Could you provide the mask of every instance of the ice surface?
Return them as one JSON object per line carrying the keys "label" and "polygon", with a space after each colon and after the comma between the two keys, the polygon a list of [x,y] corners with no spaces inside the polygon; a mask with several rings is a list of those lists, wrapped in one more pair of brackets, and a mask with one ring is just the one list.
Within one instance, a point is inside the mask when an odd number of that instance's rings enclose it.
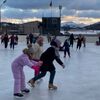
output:
{"label": "ice surface", "polygon": [[[60,52],[60,55],[62,60],[66,66],[66,67],[67,68],[63,69],[55,62],[54,61],[56,68],[56,74],[54,82],[58,87],[58,89],[56,90],[48,90],[48,88],[49,72],[38,85],[37,83],[35,88],[32,88],[27,85],[28,89],[29,87],[31,91],[30,93],[25,95],[24,98],[19,99],[22,100],[100,100],[100,47],[95,45],[91,43],[87,43],[86,49],[82,47],[81,50],[76,50],[76,43],[72,49],[71,47],[71,58],[65,57],[67,58],[63,58],[63,52]],[[0,43],[0,100],[18,100],[14,97],[13,96],[13,78],[11,70],[11,63],[17,56],[21,54],[22,50],[22,49],[26,47],[26,45],[23,41],[22,43],[19,43],[18,46],[16,46],[14,50],[10,49],[9,46],[6,50]],[[26,77],[26,84],[28,80],[34,76],[34,71],[29,68],[26,66],[24,69]],[[49,45],[46,43],[44,43],[44,49],[46,49]]]}

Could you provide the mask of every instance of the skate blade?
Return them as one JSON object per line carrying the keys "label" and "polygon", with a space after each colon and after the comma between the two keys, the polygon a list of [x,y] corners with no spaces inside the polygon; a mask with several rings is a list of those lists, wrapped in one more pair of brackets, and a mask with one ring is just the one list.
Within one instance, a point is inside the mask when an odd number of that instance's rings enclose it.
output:
{"label": "skate blade", "polygon": [[14,96],[14,98],[19,99],[24,98],[24,96],[20,97],[18,96]]}
{"label": "skate blade", "polygon": [[49,90],[57,90],[57,88],[49,88]]}
{"label": "skate blade", "polygon": [[28,82],[27,84],[31,87],[35,87],[35,86]]}

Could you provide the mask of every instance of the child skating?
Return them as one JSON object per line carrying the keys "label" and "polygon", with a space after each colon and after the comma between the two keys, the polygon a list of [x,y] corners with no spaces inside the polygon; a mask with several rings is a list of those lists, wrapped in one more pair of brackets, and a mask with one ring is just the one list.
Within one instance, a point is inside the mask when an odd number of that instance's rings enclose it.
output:
{"label": "child skating", "polygon": [[[23,50],[23,54],[22,54],[18,57],[12,62],[12,69],[14,80],[14,96],[21,97],[23,97],[23,91],[25,93],[29,93],[30,91],[30,90],[26,88],[25,81],[25,77],[23,69],[25,65],[26,65],[35,70],[35,74],[38,74],[39,70],[38,67],[42,65],[42,62],[41,61],[37,62],[32,60],[33,58],[33,54],[34,56],[33,50],[30,49],[30,50],[26,48],[26,49]],[[37,65],[37,69],[36,67]]]}
{"label": "child skating", "polygon": [[69,58],[70,56],[70,46],[67,40],[67,38],[64,42],[63,46],[61,47],[64,48],[64,57],[66,57],[66,53],[67,51]]}

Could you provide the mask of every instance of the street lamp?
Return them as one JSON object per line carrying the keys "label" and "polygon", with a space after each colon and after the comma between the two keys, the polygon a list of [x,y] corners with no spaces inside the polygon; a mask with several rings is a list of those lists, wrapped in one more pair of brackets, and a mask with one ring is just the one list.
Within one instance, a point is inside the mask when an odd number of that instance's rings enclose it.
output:
{"label": "street lamp", "polygon": [[60,29],[61,27],[61,15],[62,5],[59,5],[59,11],[60,23]]}
{"label": "street lamp", "polygon": [[1,9],[4,3],[6,3],[7,0],[4,0],[0,5],[0,32],[2,32],[2,28],[1,19]]}
{"label": "street lamp", "polygon": [[62,7],[63,6],[59,5],[59,16],[61,19],[61,13]]}

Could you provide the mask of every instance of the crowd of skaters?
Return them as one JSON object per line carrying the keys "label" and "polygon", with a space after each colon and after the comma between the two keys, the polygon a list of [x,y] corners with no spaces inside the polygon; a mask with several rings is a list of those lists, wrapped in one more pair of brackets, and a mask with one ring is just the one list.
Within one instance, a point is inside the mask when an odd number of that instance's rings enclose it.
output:
{"label": "crowd of skaters", "polygon": [[61,43],[58,39],[54,38],[52,40],[50,43],[50,45],[47,49],[43,51],[43,43],[44,39],[43,36],[38,36],[36,40],[36,41],[31,43],[31,42],[27,44],[27,46],[24,50],[23,48],[22,54],[15,59],[12,63],[12,70],[14,78],[14,96],[18,97],[22,97],[24,96],[23,92],[25,93],[29,93],[30,91],[30,90],[26,88],[25,81],[25,77],[23,69],[25,66],[25,65],[29,66],[33,71],[34,68],[35,72],[35,75],[33,75],[34,77],[29,80],[28,83],[31,87],[34,87],[36,83],[36,81],[40,79],[45,76],[47,72],[50,72],[50,75],[48,84],[48,88],[51,89],[57,89],[57,86],[53,83],[56,71],[55,66],[53,63],[54,59],[55,60],[62,66],[63,69],[65,67],[64,63],[61,60],[59,54],[59,48],[61,44]]}
{"label": "crowd of skaters", "polygon": [[[4,48],[7,48],[8,47],[8,43],[9,45],[11,46],[9,47],[14,49],[14,46],[18,44],[18,36],[13,34],[9,36],[6,32],[5,34],[2,34],[1,37],[1,44],[4,44]],[[10,42],[11,43],[9,43],[9,42]]]}
{"label": "crowd of skaters", "polygon": [[[80,49],[78,50],[80,50],[83,44],[83,47],[86,47],[86,37],[84,35],[80,34],[78,36],[74,36],[73,32],[72,34],[71,34],[67,37],[66,38],[63,42],[63,45],[60,45],[60,47],[59,51],[64,51],[64,57],[66,57],[66,52],[70,58],[70,47],[72,47],[72,49],[74,44],[76,41],[76,50]],[[47,39],[49,44],[52,40],[58,40],[61,41],[56,37],[58,36],[51,36],[48,32]],[[61,43],[60,42],[60,44],[61,44]]]}
{"label": "crowd of skaters", "polygon": [[27,34],[26,38],[27,44],[31,43],[29,44],[35,43],[38,37],[38,35],[34,33],[35,34],[29,33],[31,34]]}
{"label": "crowd of skaters", "polygon": [[[66,53],[67,51],[69,58],[70,56],[70,47],[74,48],[73,47],[75,41],[76,43],[76,50],[79,49],[80,50],[83,44],[83,47],[86,47],[86,37],[84,36],[85,35],[79,34],[76,38],[73,33],[71,34],[70,34],[69,38],[65,40],[64,45],[66,45],[64,51],[64,57],[66,57]],[[68,41],[69,41],[69,42],[68,43]]]}
{"label": "crowd of skaters", "polygon": [[[25,77],[23,69],[25,66],[25,65],[29,66],[33,71],[33,68],[35,72],[34,77],[29,80],[28,83],[31,87],[34,87],[36,83],[36,81],[40,79],[45,76],[47,72],[50,72],[50,75],[48,84],[48,88],[51,89],[57,89],[57,86],[53,84],[56,71],[55,66],[53,63],[54,59],[55,60],[63,67],[61,68],[65,68],[65,66],[63,62],[61,61],[59,51],[60,48],[63,48],[64,52],[64,57],[66,57],[66,53],[67,51],[69,58],[70,56],[70,47],[74,45],[74,41],[77,41],[77,47],[75,48],[80,49],[83,42],[85,48],[85,36],[83,39],[83,36],[79,34],[79,35],[76,39],[72,33],[69,37],[70,38],[65,39],[65,40],[62,47],[61,47],[61,43],[59,39],[55,36],[51,39],[49,41],[50,45],[44,52],[43,49],[43,43],[44,39],[43,36],[38,35],[40,36],[34,38],[33,34],[28,34],[26,38],[27,42],[27,47],[22,50],[22,54],[15,59],[12,63],[12,71],[14,78],[14,96],[18,97],[22,97],[25,95],[22,93],[29,93],[30,91],[30,90],[26,88],[25,81]],[[9,38],[7,34],[4,34],[4,37],[1,37],[1,43],[4,43],[5,45],[5,47],[6,49],[9,41],[10,39],[10,47],[14,49],[14,45],[16,40],[15,35],[11,35]],[[18,36],[17,39],[18,41]],[[6,39],[6,43],[5,41]]]}

